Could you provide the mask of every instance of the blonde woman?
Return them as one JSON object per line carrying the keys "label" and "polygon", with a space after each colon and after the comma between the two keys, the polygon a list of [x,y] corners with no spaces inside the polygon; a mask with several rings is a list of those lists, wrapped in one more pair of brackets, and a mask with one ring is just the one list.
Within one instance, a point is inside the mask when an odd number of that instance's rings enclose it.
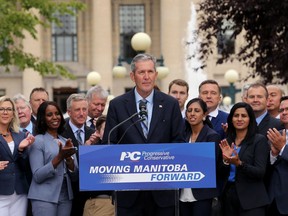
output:
{"label": "blonde woman", "polygon": [[0,100],[0,166],[0,216],[7,216],[15,215],[20,216],[25,216],[27,208],[27,195],[29,187],[25,174],[28,161],[27,147],[31,145],[34,141],[34,137],[32,135],[26,136],[23,132],[19,132],[19,122],[14,103],[9,97],[1,97]]}

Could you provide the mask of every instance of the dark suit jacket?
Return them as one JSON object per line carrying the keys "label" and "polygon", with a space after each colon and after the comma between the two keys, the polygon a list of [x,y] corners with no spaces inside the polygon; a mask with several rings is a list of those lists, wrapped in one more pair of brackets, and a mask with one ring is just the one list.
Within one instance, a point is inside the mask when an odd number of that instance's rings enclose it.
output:
{"label": "dark suit jacket", "polygon": [[241,205],[244,210],[265,206],[269,203],[268,194],[265,187],[264,181],[264,177],[266,169],[267,164],[267,160],[269,156],[269,151],[270,149],[266,139],[263,135],[259,134],[255,134],[255,136],[246,142],[242,142],[241,147],[239,154],[239,158],[243,163],[243,167],[236,167],[235,185],[236,189]]}
{"label": "dark suit jacket", "polygon": [[262,120],[258,126],[258,133],[259,133],[265,136],[265,137],[267,136],[267,132],[269,128],[275,128],[279,130],[284,129],[284,127],[281,123],[280,120],[275,118],[269,115],[271,114],[267,113],[265,117]]}
{"label": "dark suit jacket", "polygon": [[[153,106],[153,112],[148,135],[146,139],[143,133],[140,123],[134,123],[140,118],[136,116],[119,127],[111,133],[111,143],[117,143],[127,128],[129,128],[129,130],[120,142],[120,144],[130,144],[153,143],[172,143],[170,142],[179,143],[184,142],[183,132],[184,128],[184,124],[178,103],[176,99],[161,92],[156,90],[154,91]],[[137,112],[134,91],[134,89],[127,93],[116,98],[110,101],[103,140],[103,144],[108,142],[108,134],[112,128],[132,115]],[[175,205],[175,191],[153,191],[152,194],[154,199],[158,206],[163,207],[171,206]],[[117,202],[118,206],[130,208],[134,204],[139,194],[139,191],[133,191],[129,192],[117,192]]]}
{"label": "dark suit jacket", "polygon": [[228,113],[224,112],[220,110],[218,110],[218,114],[217,117],[212,117],[211,122],[213,126],[213,129],[221,136],[221,140],[222,139],[226,138],[226,135],[222,127],[222,123],[227,123]]}
{"label": "dark suit jacket", "polygon": [[[85,192],[80,192],[79,189],[79,180],[75,182],[72,182],[72,187],[74,195],[73,203],[71,213],[71,215],[75,216],[82,215],[85,203],[88,198],[88,194]],[[79,148],[79,145],[77,140],[69,124],[69,118],[68,118],[64,127],[65,129],[63,133],[62,134],[63,137],[67,138],[71,138],[74,146],[78,148]],[[84,140],[87,141],[91,135],[95,132],[95,130],[85,125],[84,128],[85,137]],[[79,164],[80,164],[79,157],[79,151],[77,151],[77,159]]]}
{"label": "dark suit jacket", "polygon": [[0,135],[0,161],[9,161],[8,166],[4,170],[0,170],[0,195],[12,195],[16,191],[17,194],[28,194],[29,185],[26,176],[26,165],[28,158],[28,154],[26,149],[22,154],[18,154],[18,147],[21,141],[25,138],[25,134],[22,132],[16,133],[11,131],[11,133],[15,146],[13,153],[11,153],[10,149],[5,139]]}
{"label": "dark suit jacket", "polygon": [[[79,146],[78,142],[72,130],[72,129],[69,124],[69,118],[68,120],[67,118],[66,123],[64,127],[65,128],[64,132],[61,135],[66,138],[71,138],[74,146],[78,148]],[[84,127],[85,139],[84,137],[85,143],[95,131],[95,130],[85,125]],[[77,159],[79,162],[79,154],[77,151]]]}
{"label": "dark suit jacket", "polygon": [[280,213],[284,215],[288,214],[288,207],[287,203],[288,197],[288,189],[287,185],[288,175],[288,146],[286,145],[283,152],[282,151],[282,155],[278,157],[276,161],[272,166],[272,170],[268,192],[269,192],[270,202],[272,203],[273,200],[275,200],[277,208]]}
{"label": "dark suit jacket", "polygon": [[[229,171],[228,167],[223,164],[223,162],[222,153],[220,149],[219,144],[221,140],[220,135],[212,129],[207,125],[204,125],[195,142],[214,142],[215,146],[216,170],[217,188],[198,189],[198,188],[193,189],[193,195],[196,199],[197,200],[202,200],[212,198],[219,196],[221,191],[222,191],[222,186],[227,179],[228,175],[229,175]],[[191,128],[188,122],[186,122],[185,137],[186,142],[189,142],[190,137],[192,133]]]}

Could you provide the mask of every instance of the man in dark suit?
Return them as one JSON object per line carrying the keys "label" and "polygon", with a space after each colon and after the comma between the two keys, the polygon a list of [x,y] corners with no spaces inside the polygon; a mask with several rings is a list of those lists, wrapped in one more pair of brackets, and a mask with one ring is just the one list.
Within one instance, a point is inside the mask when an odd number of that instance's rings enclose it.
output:
{"label": "man in dark suit", "polygon": [[20,130],[24,132],[24,133],[28,133],[27,132],[31,134],[36,135],[34,131],[34,125],[32,122],[31,118],[31,114],[32,110],[29,101],[21,94],[16,94],[12,99],[14,102],[17,110],[19,121],[20,126]]}
{"label": "man in dark suit", "polygon": [[274,128],[279,129],[277,130],[283,129],[283,125],[281,124],[280,120],[273,117],[268,113],[267,108],[268,92],[265,85],[261,83],[254,83],[249,86],[249,87],[247,91],[247,98],[246,102],[251,106],[254,112],[256,119],[256,120],[258,127],[258,132],[266,137],[267,136],[267,132],[269,128]]}
{"label": "man in dark suit", "polygon": [[[67,121],[65,125],[65,130],[62,135],[66,138],[71,138],[74,146],[78,147],[81,145],[89,145],[97,143],[100,138],[96,135],[95,130],[89,127],[85,124],[88,113],[88,104],[87,100],[84,95],[78,94],[71,94],[67,100],[67,112],[70,118]],[[96,199],[100,195],[105,195],[107,196],[106,199],[110,209],[114,211],[114,207],[111,204],[110,195],[110,191],[107,195],[103,191],[99,192],[79,192],[79,181],[72,184],[74,196],[72,207],[71,215],[76,216],[83,215],[84,206],[87,199]],[[77,158],[79,162],[79,153],[77,153]]]}
{"label": "man in dark suit", "polygon": [[208,115],[211,122],[213,126],[213,128],[221,137],[223,140],[226,136],[225,132],[223,128],[223,124],[226,124],[227,122],[228,113],[225,112],[218,109],[219,104],[221,101],[221,88],[218,83],[214,80],[205,80],[200,84],[198,89],[199,93],[199,98],[200,98],[207,104],[208,110]]}
{"label": "man in dark suit", "polygon": [[[111,135],[111,143],[131,144],[152,143],[159,143],[184,142],[183,134],[184,126],[183,121],[178,103],[176,99],[153,88],[158,74],[156,70],[156,61],[154,57],[148,54],[139,54],[132,59],[130,77],[135,84],[137,86],[130,91],[110,101],[103,140],[103,144],[108,142],[108,134],[112,128],[135,113],[139,111],[139,101],[145,99],[147,104],[147,111],[148,115],[147,122],[148,133],[145,135],[140,123],[135,122],[139,120],[139,116],[136,116],[129,121],[118,127]],[[158,216],[175,216],[175,202],[179,200],[175,195],[175,191],[171,190],[164,190],[160,191],[129,191],[116,192],[117,204],[117,216],[128,216],[132,215],[147,216],[157,215]],[[123,135],[128,127],[129,129],[123,137]]]}
{"label": "man in dark suit", "polygon": [[[15,104],[15,107],[17,111],[19,120],[20,128],[20,130],[26,134],[26,136],[29,134],[35,135],[34,125],[31,119],[32,115],[31,116],[32,110],[29,101],[26,99],[24,95],[20,94],[16,94],[12,99]],[[29,184],[30,186],[32,179],[32,172],[30,166],[29,159],[27,159],[26,162],[25,167],[26,173],[26,177]],[[27,212],[26,216],[32,216],[32,209],[31,202],[32,201],[28,200],[28,205]]]}
{"label": "man in dark suit", "polygon": [[280,110],[279,108],[280,114],[280,121],[285,125],[285,130],[278,132],[278,130],[274,128],[275,129],[269,129],[267,136],[271,144],[270,159],[270,163],[272,167],[271,177],[269,183],[268,192],[271,204],[269,208],[268,215],[278,216],[283,215],[288,215],[288,207],[287,203],[288,197],[288,189],[287,185],[288,173],[288,145],[287,147],[288,142],[287,138],[288,122],[288,96],[281,97]]}
{"label": "man in dark suit", "polygon": [[86,121],[86,125],[94,129],[95,129],[96,120],[101,116],[105,108],[107,101],[109,93],[103,87],[99,85],[96,85],[89,89],[86,95],[86,96],[88,103],[88,115]]}
{"label": "man in dark suit", "polygon": [[36,119],[39,106],[45,101],[48,101],[49,99],[49,95],[47,91],[44,88],[40,87],[36,87],[31,91],[30,95],[29,99],[30,98],[29,102],[31,106],[32,110],[31,120],[33,123],[34,124],[36,123]]}

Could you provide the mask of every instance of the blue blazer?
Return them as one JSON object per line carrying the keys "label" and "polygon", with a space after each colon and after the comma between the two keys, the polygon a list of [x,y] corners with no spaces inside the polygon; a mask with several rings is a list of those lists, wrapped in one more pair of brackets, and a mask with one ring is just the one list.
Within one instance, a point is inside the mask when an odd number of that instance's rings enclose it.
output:
{"label": "blue blazer", "polygon": [[213,128],[221,137],[221,139],[225,139],[226,137],[226,135],[222,127],[222,123],[227,123],[227,119],[229,114],[220,110],[218,110],[218,115],[216,117],[212,117],[211,122],[213,126]]}
{"label": "blue blazer", "polygon": [[[207,125],[204,125],[195,142],[214,142],[215,144],[215,149],[216,169],[216,173],[217,187],[215,188],[202,188],[200,189],[196,188],[191,191],[193,191],[193,195],[196,199],[197,200],[211,199],[220,195],[224,183],[227,179],[229,174],[229,170],[228,167],[223,164],[223,161],[221,149],[220,150],[219,144],[221,140],[220,135]],[[192,133],[191,128],[188,122],[186,122],[185,137],[186,142],[189,142],[190,137]]]}
{"label": "blue blazer", "polygon": [[286,145],[283,152],[281,156],[278,156],[277,160],[275,162],[272,166],[272,171],[270,179],[270,182],[268,190],[270,201],[271,204],[273,200],[275,200],[277,208],[280,213],[284,215],[288,214],[288,207],[287,203],[288,197],[288,189],[287,185],[288,173],[288,146]]}
{"label": "blue blazer", "polygon": [[12,195],[16,191],[17,194],[28,194],[29,185],[26,176],[26,168],[25,164],[27,163],[28,156],[27,149],[21,154],[18,153],[18,147],[21,141],[26,138],[23,132],[16,133],[11,131],[11,134],[14,142],[15,148],[12,154],[9,147],[5,139],[0,135],[0,161],[9,161],[8,166],[4,170],[0,170],[0,195]]}
{"label": "blue blazer", "polygon": [[[130,144],[153,143],[180,143],[185,141],[183,136],[184,124],[178,102],[176,99],[162,92],[156,90],[154,91],[153,106],[153,112],[148,135],[146,140],[139,122],[135,122],[139,119],[138,115],[122,125],[112,132],[111,137],[111,143],[118,143],[122,135],[124,139],[120,140],[120,144]],[[108,134],[112,128],[132,115],[137,112],[136,104],[135,100],[134,89],[123,95],[117,97],[110,101],[104,135],[103,138],[103,143],[108,143]],[[175,205],[175,191],[167,190],[168,191],[161,190],[163,191],[153,191],[152,194],[157,205],[163,207],[171,206]],[[120,206],[129,208],[134,204],[139,194],[139,191],[132,191],[128,192],[117,192],[117,204]],[[128,132],[124,136],[123,135],[128,128]]]}
{"label": "blue blazer", "polygon": [[[35,137],[35,143],[31,146],[29,155],[30,163],[31,168],[33,176],[31,184],[28,195],[28,199],[40,200],[54,203],[58,203],[63,180],[64,178],[64,160],[59,164],[55,170],[52,164],[53,158],[58,154],[59,150],[58,143],[51,135],[46,132],[44,135],[40,134]],[[74,172],[70,172],[67,168],[67,184],[68,188],[69,200],[72,200],[73,194],[71,184],[71,180],[77,180],[78,176],[78,165],[76,155],[74,155],[74,162],[75,168]],[[66,139],[60,136],[59,135],[59,139],[65,144]]]}

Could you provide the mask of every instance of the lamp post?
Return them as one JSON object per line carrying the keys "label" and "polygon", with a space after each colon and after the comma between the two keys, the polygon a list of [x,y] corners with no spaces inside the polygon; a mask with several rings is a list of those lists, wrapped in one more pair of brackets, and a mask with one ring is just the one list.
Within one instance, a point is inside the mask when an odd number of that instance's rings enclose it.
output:
{"label": "lamp post", "polygon": [[[131,45],[134,50],[139,53],[143,53],[150,47],[152,42],[150,37],[147,33],[141,32],[134,34],[131,40]],[[112,70],[113,74],[114,77],[119,78],[124,78],[127,74],[127,72],[126,67],[122,66],[122,62],[126,61],[129,65],[131,62],[120,57],[119,56],[117,66],[114,66]],[[165,78],[169,73],[169,69],[168,68],[164,66],[164,60],[162,55],[159,60],[158,58],[156,62],[160,64],[159,65],[156,69],[158,73],[158,78],[161,79]]]}
{"label": "lamp post", "polygon": [[236,89],[235,85],[234,84],[235,82],[239,80],[239,74],[236,70],[232,69],[230,69],[226,71],[224,76],[225,80],[229,82],[230,86],[229,87],[229,91],[231,99],[232,104],[235,104],[235,94],[241,91],[241,89]]}
{"label": "lamp post", "polygon": [[98,72],[94,71],[90,72],[87,74],[87,83],[92,86],[94,86],[98,84],[101,80],[101,76]]}

